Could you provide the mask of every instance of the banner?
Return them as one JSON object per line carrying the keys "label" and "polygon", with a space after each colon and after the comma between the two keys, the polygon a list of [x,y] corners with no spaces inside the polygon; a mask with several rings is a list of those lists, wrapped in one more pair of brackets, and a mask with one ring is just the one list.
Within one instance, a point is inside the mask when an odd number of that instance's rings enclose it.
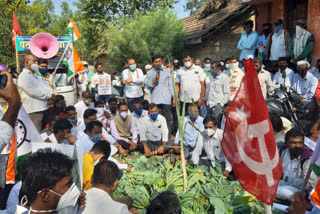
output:
{"label": "banner", "polygon": [[[28,51],[30,50],[29,46],[30,40],[32,37],[28,36],[30,37],[17,37],[17,42],[16,40],[17,46],[17,50],[20,51]],[[59,50],[65,50],[66,47],[69,41],[72,41],[72,37],[70,36],[58,36],[54,37],[58,40],[59,46]]]}

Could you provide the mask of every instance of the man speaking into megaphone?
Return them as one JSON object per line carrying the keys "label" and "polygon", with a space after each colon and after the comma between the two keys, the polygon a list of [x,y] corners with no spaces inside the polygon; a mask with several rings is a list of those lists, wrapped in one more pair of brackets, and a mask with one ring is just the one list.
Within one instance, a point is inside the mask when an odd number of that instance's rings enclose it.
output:
{"label": "man speaking into megaphone", "polygon": [[49,105],[53,104],[55,100],[55,95],[52,89],[47,81],[39,75],[37,74],[39,67],[37,58],[33,55],[26,55],[24,59],[24,67],[21,73],[18,78],[18,86],[21,92],[23,106],[40,133],[44,113],[49,107]]}

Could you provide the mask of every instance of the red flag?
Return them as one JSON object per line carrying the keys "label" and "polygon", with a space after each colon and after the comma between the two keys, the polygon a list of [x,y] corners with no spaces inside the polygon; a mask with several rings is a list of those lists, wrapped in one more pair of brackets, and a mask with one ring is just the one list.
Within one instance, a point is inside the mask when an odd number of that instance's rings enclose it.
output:
{"label": "red flag", "polygon": [[13,17],[12,32],[12,40],[14,48],[15,48],[15,36],[20,36],[22,35],[19,23],[17,19],[14,10],[13,12]]}
{"label": "red flag", "polygon": [[261,90],[256,69],[255,68],[252,59],[243,61],[246,74],[242,80],[239,90],[236,95],[229,108],[222,143],[222,148],[226,157],[231,164],[234,172],[240,183],[243,188],[263,202],[269,205],[273,202],[277,191],[278,184],[282,175],[282,163],[276,145],[272,127],[268,114],[267,107],[263,96]]}

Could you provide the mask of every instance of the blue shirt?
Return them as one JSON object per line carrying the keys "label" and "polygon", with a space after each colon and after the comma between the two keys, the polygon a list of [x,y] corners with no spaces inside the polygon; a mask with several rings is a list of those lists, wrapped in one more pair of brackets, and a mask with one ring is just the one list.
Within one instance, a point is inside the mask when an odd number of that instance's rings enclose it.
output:
{"label": "blue shirt", "polygon": [[152,82],[156,77],[156,73],[157,73],[156,69],[153,68],[152,70],[147,73],[147,87],[150,91],[151,95],[151,103],[158,104],[162,104],[171,105],[171,98],[174,97],[174,91],[170,72],[166,69],[161,69],[160,72],[160,77],[153,86]]}
{"label": "blue shirt", "polygon": [[318,79],[315,77],[308,71],[307,74],[303,80],[299,74],[295,74],[293,77],[292,83],[293,83],[292,87],[299,95],[304,97],[304,99],[308,101],[312,101],[314,97],[318,83]]}
{"label": "blue shirt", "polygon": [[[193,125],[199,129],[199,131],[189,124],[187,124],[184,135],[184,139],[183,141],[184,145],[186,145],[193,148],[195,147],[197,143],[198,135],[205,130],[203,122],[204,119],[202,117],[198,116],[198,117],[194,124]],[[183,127],[185,127],[185,124],[190,122],[191,124],[192,122],[189,115],[184,118],[184,123]],[[179,129],[176,134],[176,136],[174,144],[178,144],[180,139],[179,133]]]}
{"label": "blue shirt", "polygon": [[247,59],[249,55],[255,56],[255,52],[256,46],[258,39],[259,34],[255,31],[252,31],[248,37],[246,32],[242,33],[240,40],[239,40],[237,48],[241,50],[240,61],[243,59]]}

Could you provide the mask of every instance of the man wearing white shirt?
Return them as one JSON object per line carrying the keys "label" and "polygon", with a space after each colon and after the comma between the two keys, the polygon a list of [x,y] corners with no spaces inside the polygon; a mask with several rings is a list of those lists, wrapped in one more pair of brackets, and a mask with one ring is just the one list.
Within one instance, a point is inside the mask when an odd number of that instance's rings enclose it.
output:
{"label": "man wearing white shirt", "polygon": [[36,57],[32,55],[26,55],[24,62],[24,68],[18,78],[18,86],[20,90],[24,108],[29,115],[36,127],[39,132],[41,131],[42,122],[44,113],[55,100],[55,96],[52,89],[47,81],[42,78],[41,76],[36,73],[38,69],[38,62]]}
{"label": "man wearing white shirt", "polygon": [[279,88],[285,89],[287,92],[290,87],[291,87],[293,79],[293,77],[295,73],[289,68],[288,67],[288,62],[286,57],[281,57],[278,59],[278,63],[279,71],[274,75],[273,79],[273,83],[276,89]]}
{"label": "man wearing white shirt", "polygon": [[191,55],[192,54],[186,54],[184,58],[184,67],[179,70],[178,70],[177,74],[176,83],[176,87],[177,93],[179,97],[181,105],[182,106],[184,101],[186,104],[186,109],[188,109],[188,105],[192,105],[192,100],[196,103],[198,107],[201,107],[204,102],[205,95],[206,91],[205,86],[205,80],[206,76],[201,68],[193,64],[193,59]]}
{"label": "man wearing white shirt", "polygon": [[223,136],[223,132],[222,130],[217,128],[217,121],[215,118],[211,117],[206,117],[203,122],[205,127],[205,130],[203,134],[199,134],[198,141],[194,150],[192,154],[192,159],[193,163],[197,165],[201,165],[202,161],[203,163],[205,158],[201,157],[202,152],[204,151],[206,155],[206,159],[208,159],[213,167],[216,167],[215,162],[217,158],[222,165],[223,173],[224,176],[228,177],[232,169],[231,165],[226,158],[221,147],[221,143]]}
{"label": "man wearing white shirt", "polygon": [[132,114],[133,119],[136,126],[137,134],[140,135],[141,126],[143,122],[141,122],[145,119],[144,118],[148,116],[148,111],[147,111],[143,109],[142,110],[142,106],[141,102],[135,101],[133,105],[134,105],[134,110]]}
{"label": "man wearing white shirt", "polygon": [[312,73],[319,81],[320,79],[320,59],[318,59],[315,66],[310,69],[310,73]]}
{"label": "man wearing white shirt", "polygon": [[80,122],[83,122],[83,115],[85,111],[86,110],[90,108],[91,109],[95,108],[94,107],[93,103],[90,101],[92,101],[91,97],[91,93],[87,91],[86,91],[82,93],[82,100],[74,105],[75,109],[76,107],[77,117]]}
{"label": "man wearing white shirt", "polygon": [[71,124],[73,126],[71,130],[73,136],[77,138],[78,136],[78,127],[80,124],[80,122],[78,118],[77,119],[77,114],[76,110],[74,106],[68,106],[65,110],[65,114],[68,120]]}
{"label": "man wearing white shirt", "polygon": [[45,142],[56,144],[73,144],[75,143],[75,139],[72,135],[71,131],[72,127],[71,123],[68,120],[64,119],[60,119],[56,121],[54,127],[54,131],[48,138]]}
{"label": "man wearing white shirt", "polygon": [[128,105],[128,107],[131,113],[133,110],[133,103],[134,101],[138,101],[142,102],[143,100],[143,91],[142,89],[144,81],[144,77],[143,73],[141,69],[137,68],[136,64],[135,59],[130,59],[128,60],[129,68],[124,70],[121,75],[123,84],[125,85],[125,95]]}
{"label": "man wearing white shirt", "polygon": [[[106,160],[101,160],[95,167],[94,172],[92,178],[92,188],[86,192],[86,205],[83,211],[83,214],[101,213],[102,214],[112,213],[113,214],[130,214],[131,212],[136,213],[136,211],[132,210],[128,211],[128,206],[113,200],[112,194],[116,188],[117,184],[121,177],[121,173],[119,169],[116,164],[110,161]],[[132,198],[131,200],[131,206],[132,204]]]}
{"label": "man wearing white shirt", "polygon": [[274,92],[274,87],[271,79],[271,75],[269,71],[264,70],[262,67],[262,62],[260,58],[255,58],[254,60],[254,64],[256,69],[258,73],[258,78],[259,80],[262,93],[265,99],[268,97],[266,96],[272,96]]}
{"label": "man wearing white shirt", "polygon": [[95,97],[96,101],[102,101],[106,104],[107,104],[110,97],[111,91],[111,76],[108,74],[104,72],[104,69],[102,63],[97,63],[95,66],[95,67],[97,71],[93,76],[91,80],[91,87],[96,93]]}

